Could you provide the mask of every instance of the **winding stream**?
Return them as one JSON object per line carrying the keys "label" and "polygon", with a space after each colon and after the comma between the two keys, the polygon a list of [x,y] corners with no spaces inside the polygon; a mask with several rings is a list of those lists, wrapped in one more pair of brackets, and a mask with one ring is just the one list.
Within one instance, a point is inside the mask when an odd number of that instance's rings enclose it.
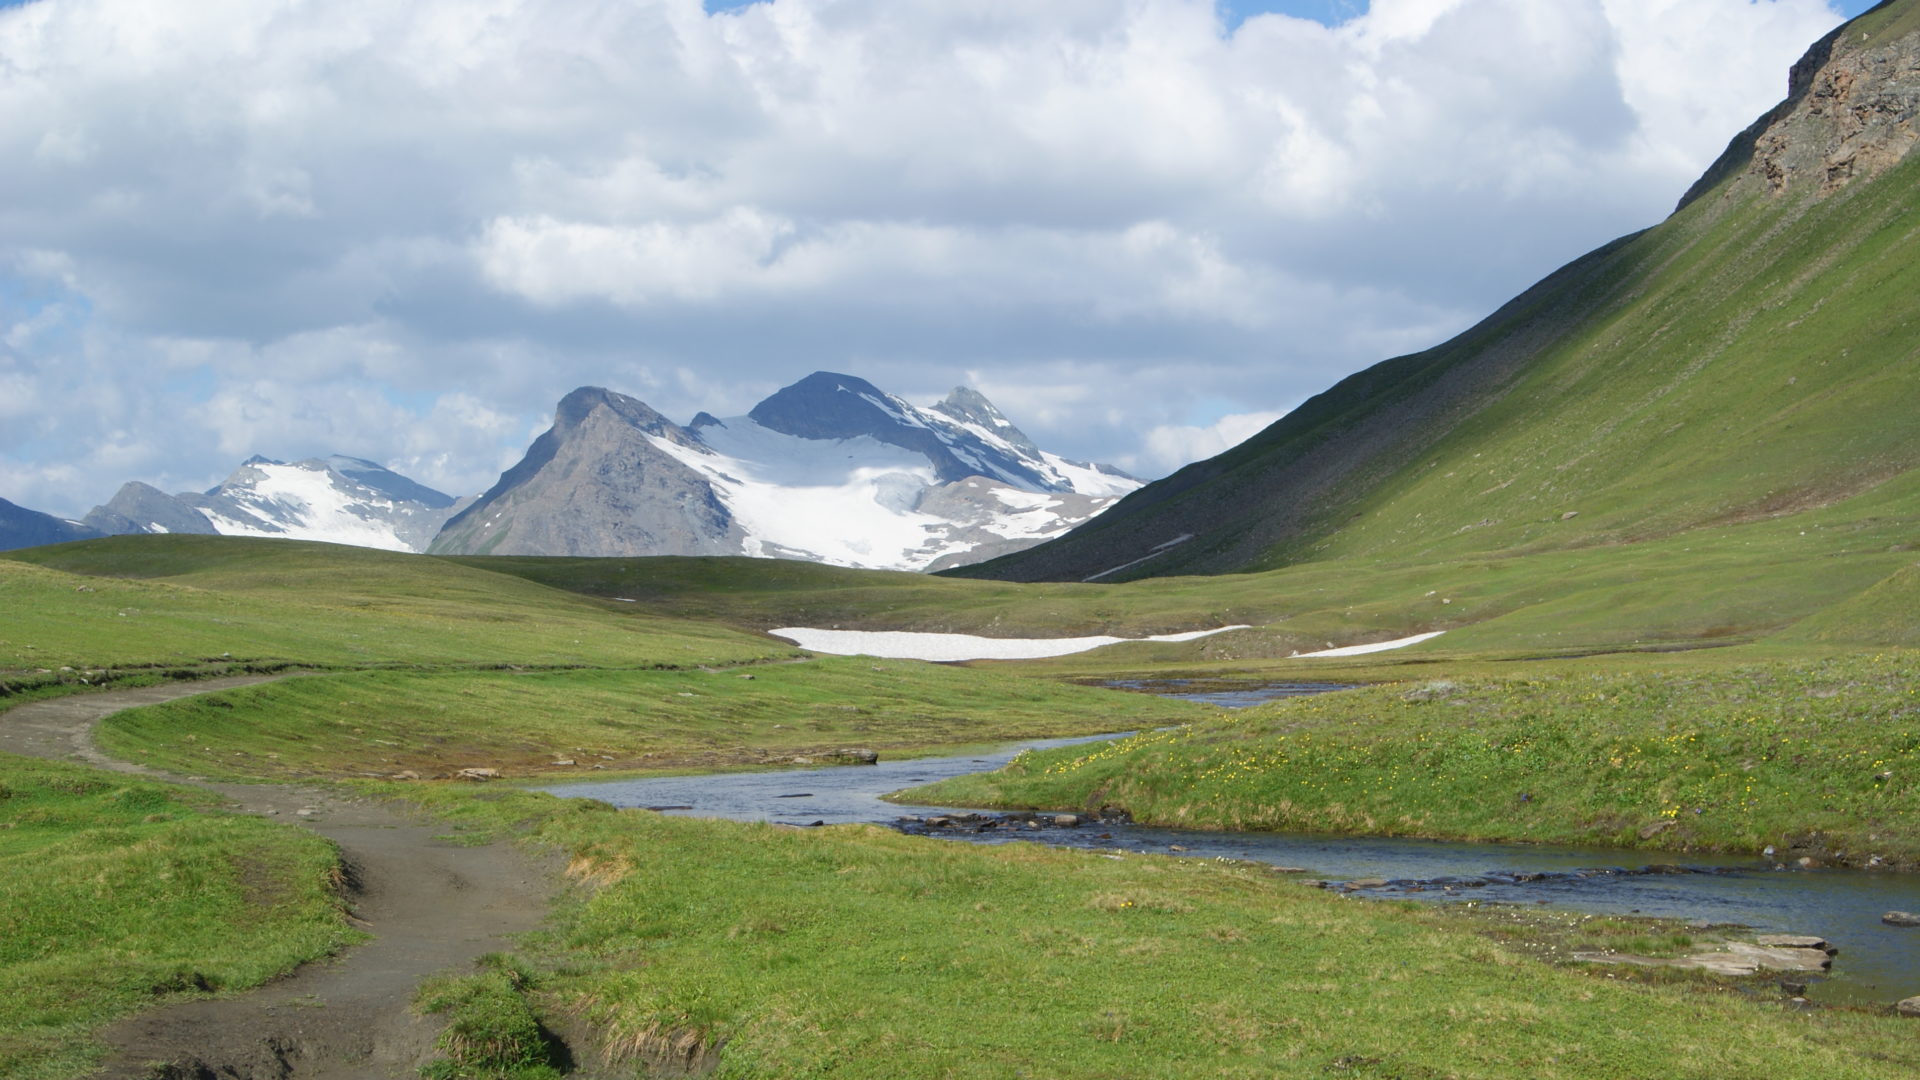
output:
{"label": "winding stream", "polygon": [[[1605,848],[1446,842],[1316,834],[1201,832],[1128,825],[1103,824],[1033,830],[1006,828],[952,836],[981,843],[1032,841],[1115,852],[1165,853],[1249,860],[1304,869],[1316,878],[1344,882],[1378,877],[1387,885],[1356,890],[1358,895],[1434,900],[1537,904],[1599,914],[1633,914],[1754,927],[1757,931],[1818,934],[1840,947],[1831,977],[1810,986],[1809,997],[1833,1003],[1884,1003],[1920,993],[1920,930],[1887,927],[1879,919],[1888,910],[1920,910],[1920,875],[1837,870],[1784,871],[1759,858],[1673,855]],[[1026,743],[982,753],[797,770],[560,784],[543,788],[557,795],[598,799],[622,807],[647,807],[671,814],[811,826],[855,823],[896,824],[903,818],[956,813],[953,809],[883,802],[886,793],[962,774],[999,768],[1023,749],[1077,744],[1115,736]],[[1325,684],[1293,684],[1256,690],[1215,691],[1155,686],[1156,690],[1239,708],[1276,697],[1339,689]],[[1648,862],[1677,863],[1676,867],[1646,873]]]}

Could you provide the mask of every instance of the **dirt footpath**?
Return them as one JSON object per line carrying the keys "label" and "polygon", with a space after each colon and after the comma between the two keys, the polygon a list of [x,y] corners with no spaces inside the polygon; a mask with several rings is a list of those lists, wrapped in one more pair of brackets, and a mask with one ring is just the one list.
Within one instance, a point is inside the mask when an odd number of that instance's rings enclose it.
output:
{"label": "dirt footpath", "polygon": [[537,928],[558,885],[554,867],[539,865],[506,843],[461,848],[432,838],[443,830],[387,805],[293,786],[220,784],[183,778],[107,758],[94,747],[89,732],[100,719],[121,709],[268,681],[270,677],[241,677],[75,696],[18,707],[0,715],[0,751],[68,761],[209,788],[227,797],[238,809],[309,828],[337,843],[350,874],[355,922],[374,938],[329,961],[311,964],[252,992],[221,1000],[191,1001],[145,1011],[113,1026],[103,1036],[112,1051],[102,1077],[151,1077],[157,1062],[174,1066],[158,1075],[256,1080],[409,1077],[431,1057],[436,1024],[413,1018],[409,1008],[414,990],[427,975],[466,968],[476,956],[509,946],[508,935]]}

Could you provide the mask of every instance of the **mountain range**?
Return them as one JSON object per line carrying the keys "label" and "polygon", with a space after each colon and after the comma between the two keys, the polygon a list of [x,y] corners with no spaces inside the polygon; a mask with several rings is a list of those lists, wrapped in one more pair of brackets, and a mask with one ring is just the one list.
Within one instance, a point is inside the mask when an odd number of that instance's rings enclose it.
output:
{"label": "mountain range", "polygon": [[1029,546],[1088,520],[1141,483],[1109,467],[1072,462],[1040,449],[977,392],[962,388],[930,408],[919,408],[854,376],[818,372],[772,395],[744,416],[721,419],[703,412],[682,428],[634,398],[593,387],[577,389],[560,402],[553,425],[497,484],[449,522],[428,550],[446,554],[636,555],[743,555],[782,557],[860,567],[911,570],[945,568]]}
{"label": "mountain range", "polygon": [[586,555],[750,555],[899,570],[943,569],[1007,553],[1067,532],[1142,483],[1111,467],[1070,461],[1041,449],[977,391],[962,387],[925,409],[852,376],[819,371],[767,398],[744,416],[722,419],[703,412],[682,428],[637,399],[597,387],[580,387],[559,402],[553,425],[491,489],[477,497],[455,499],[363,458],[335,456],[288,463],[255,456],[210,491],[169,494],[136,480],[77,523],[0,503],[0,547],[22,547],[106,535],[177,533],[276,537],[445,554]]}

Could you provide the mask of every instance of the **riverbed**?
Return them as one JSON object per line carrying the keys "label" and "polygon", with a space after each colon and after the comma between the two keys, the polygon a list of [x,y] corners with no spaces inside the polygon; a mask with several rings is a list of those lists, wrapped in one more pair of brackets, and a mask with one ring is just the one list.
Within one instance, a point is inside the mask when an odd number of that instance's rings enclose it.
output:
{"label": "riverbed", "polygon": [[[954,838],[983,843],[1040,842],[1120,854],[1144,853],[1256,861],[1305,870],[1303,876],[1336,882],[1383,879],[1387,885],[1355,890],[1352,895],[1441,901],[1539,905],[1599,914],[1630,914],[1751,927],[1760,932],[1817,934],[1840,948],[1831,977],[1813,983],[1808,996],[1832,1003],[1884,1003],[1920,993],[1920,930],[1887,927],[1879,919],[1888,910],[1920,910],[1920,875],[1841,870],[1784,870],[1756,857],[1719,857],[1566,846],[1464,843],[1315,834],[1203,832],[1119,824],[954,831]],[[545,791],[671,814],[769,822],[802,827],[860,823],[892,825],[958,812],[953,808],[884,802],[887,793],[967,773],[997,769],[1022,750],[1091,742],[1115,736],[1032,742],[975,753],[881,762],[874,765],[576,783],[547,786]],[[1231,704],[1246,704],[1250,690],[1194,687],[1191,696],[1221,703],[1216,694],[1239,695]],[[1267,698],[1334,689],[1323,684],[1295,685],[1283,695],[1267,688]]]}

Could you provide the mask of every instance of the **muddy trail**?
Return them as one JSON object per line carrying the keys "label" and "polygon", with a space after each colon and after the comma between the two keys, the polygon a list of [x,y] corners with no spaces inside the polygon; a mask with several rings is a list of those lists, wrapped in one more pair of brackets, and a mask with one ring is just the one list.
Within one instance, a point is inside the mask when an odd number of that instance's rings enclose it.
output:
{"label": "muddy trail", "polygon": [[372,939],[240,996],[163,1005],[120,1021],[101,1035],[111,1050],[101,1077],[217,1077],[226,1080],[318,1080],[417,1075],[418,1067],[432,1059],[437,1020],[416,1018],[409,1007],[416,987],[429,975],[468,968],[475,957],[510,946],[509,936],[537,928],[558,885],[557,867],[539,863],[505,843],[466,848],[433,838],[444,829],[380,802],[295,786],[224,784],[184,778],[109,758],[94,746],[89,732],[99,720],[121,709],[263,682],[276,677],[240,677],[75,696],[22,706],[0,714],[0,751],[89,764],[104,769],[204,787],[225,796],[241,812],[268,816],[318,832],[338,845],[349,880],[353,919]]}

